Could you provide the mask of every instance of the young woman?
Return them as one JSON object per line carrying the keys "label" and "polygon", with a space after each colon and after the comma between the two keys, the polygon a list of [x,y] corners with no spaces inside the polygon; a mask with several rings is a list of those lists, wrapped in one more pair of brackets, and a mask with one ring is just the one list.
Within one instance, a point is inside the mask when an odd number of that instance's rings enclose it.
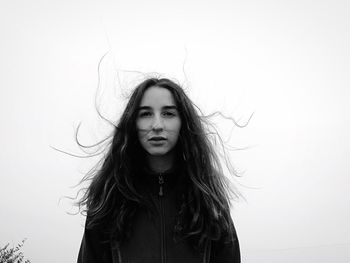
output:
{"label": "young woman", "polygon": [[78,257],[78,263],[137,263],[213,263],[240,263],[240,251],[237,236],[230,214],[229,190],[225,182],[220,163],[206,132],[204,125],[193,104],[179,85],[168,79],[151,78],[144,81],[135,88],[114,132],[112,143],[100,169],[93,177],[90,185],[79,203],[81,207],[86,206],[87,215],[85,229]]}

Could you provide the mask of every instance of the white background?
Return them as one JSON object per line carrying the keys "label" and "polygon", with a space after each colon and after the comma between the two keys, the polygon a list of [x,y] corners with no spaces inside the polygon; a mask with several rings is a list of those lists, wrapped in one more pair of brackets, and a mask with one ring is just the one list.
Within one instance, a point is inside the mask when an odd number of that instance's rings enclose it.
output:
{"label": "white background", "polygon": [[[242,129],[234,128],[231,142],[234,147],[248,147],[248,150],[232,152],[233,163],[242,174],[242,178],[234,180],[246,199],[234,204],[233,216],[241,244],[242,262],[248,263],[329,262],[345,263],[350,261],[350,197],[349,193],[350,115],[350,63],[350,5],[348,1],[273,0],[267,1],[206,1],[86,1],[2,0],[0,10],[0,147],[0,212],[0,245],[16,244],[25,237],[24,254],[34,263],[75,262],[82,237],[84,218],[66,214],[74,211],[68,199],[58,202],[63,195],[74,196],[78,188],[72,188],[94,162],[69,156],[53,150],[50,146],[76,154],[82,154],[74,140],[74,130],[82,120],[79,138],[84,144],[92,144],[106,135],[106,127],[98,118],[93,104],[98,81],[97,66],[103,54],[109,52],[102,64],[102,88],[111,86],[108,81],[114,69],[160,73],[184,83],[188,94],[206,114],[218,110],[245,122],[253,111],[254,115],[247,128]],[[106,96],[101,102],[106,114],[122,106],[120,100]],[[117,122],[117,115],[109,114],[108,118]]]}

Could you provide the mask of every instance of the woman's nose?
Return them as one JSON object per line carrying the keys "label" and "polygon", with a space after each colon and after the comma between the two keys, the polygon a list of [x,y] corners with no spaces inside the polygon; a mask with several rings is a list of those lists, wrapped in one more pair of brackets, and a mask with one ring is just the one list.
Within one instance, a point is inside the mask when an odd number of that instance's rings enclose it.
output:
{"label": "woman's nose", "polygon": [[152,129],[156,131],[161,130],[163,130],[164,127],[163,122],[160,116],[155,116],[152,126]]}

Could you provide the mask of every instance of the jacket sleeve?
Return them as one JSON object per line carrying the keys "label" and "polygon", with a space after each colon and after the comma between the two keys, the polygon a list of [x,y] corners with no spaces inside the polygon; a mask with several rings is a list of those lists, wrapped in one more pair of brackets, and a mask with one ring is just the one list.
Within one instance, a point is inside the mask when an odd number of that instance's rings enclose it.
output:
{"label": "jacket sleeve", "polygon": [[85,228],[80,248],[78,256],[77,263],[98,263],[111,262],[111,255],[110,242],[104,238],[101,232],[97,230],[93,229],[89,229]]}
{"label": "jacket sleeve", "polygon": [[211,257],[210,263],[240,263],[241,261],[240,249],[239,242],[236,232],[235,228],[233,226],[233,230],[231,234],[232,236],[231,241],[226,243],[221,241],[215,242],[213,242],[212,247]]}

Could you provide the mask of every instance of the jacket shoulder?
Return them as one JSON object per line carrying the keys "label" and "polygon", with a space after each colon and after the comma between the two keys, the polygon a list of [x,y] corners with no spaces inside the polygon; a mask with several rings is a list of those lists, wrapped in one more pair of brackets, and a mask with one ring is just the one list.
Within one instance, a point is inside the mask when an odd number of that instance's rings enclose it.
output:
{"label": "jacket shoulder", "polygon": [[87,225],[89,219],[87,217],[86,222],[79,252],[78,257],[77,263],[84,263],[111,262],[111,258],[110,239],[108,235],[99,228],[88,228]]}
{"label": "jacket shoulder", "polygon": [[[220,240],[216,241],[212,241],[211,250],[211,258],[210,262],[213,263],[240,263],[241,261],[240,249],[239,242],[236,231],[232,223],[232,230],[231,232],[226,234],[225,238],[221,238]],[[223,240],[225,239],[226,241]]]}

